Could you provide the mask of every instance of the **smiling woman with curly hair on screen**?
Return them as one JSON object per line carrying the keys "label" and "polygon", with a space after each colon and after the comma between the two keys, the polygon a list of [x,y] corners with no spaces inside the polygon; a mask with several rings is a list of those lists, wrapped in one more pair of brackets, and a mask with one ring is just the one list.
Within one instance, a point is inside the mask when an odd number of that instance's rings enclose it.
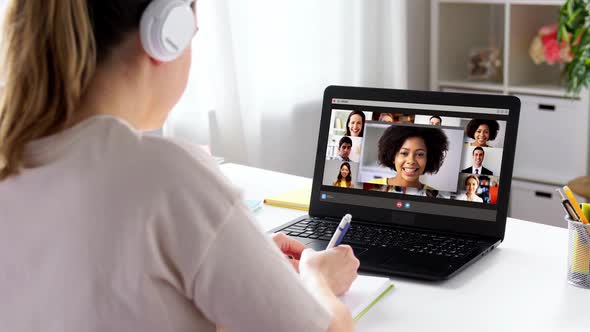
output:
{"label": "smiling woman with curly hair on screen", "polygon": [[471,146],[491,147],[488,143],[488,141],[493,141],[497,136],[500,127],[498,122],[494,120],[473,119],[467,124],[465,132],[467,137],[474,139],[474,142],[468,144]]}
{"label": "smiling woman with curly hair on screen", "polygon": [[380,164],[389,168],[396,172],[395,177],[375,179],[369,182],[383,186],[379,189],[384,191],[406,193],[406,188],[414,188],[418,190],[413,194],[429,196],[433,193],[436,197],[437,191],[420,182],[420,176],[426,173],[437,173],[444,161],[449,145],[448,137],[441,129],[406,126],[390,126],[378,141],[378,156]]}

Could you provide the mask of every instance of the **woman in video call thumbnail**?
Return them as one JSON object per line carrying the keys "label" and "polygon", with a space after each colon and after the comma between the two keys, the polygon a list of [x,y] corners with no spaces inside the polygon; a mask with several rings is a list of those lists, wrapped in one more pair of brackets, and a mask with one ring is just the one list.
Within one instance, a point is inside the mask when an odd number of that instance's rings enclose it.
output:
{"label": "woman in video call thumbnail", "polygon": [[470,138],[476,140],[468,145],[472,146],[487,147],[492,147],[488,143],[488,141],[493,141],[497,136],[500,127],[498,122],[494,120],[473,119],[467,124],[466,129],[466,135]]}
{"label": "woman in video call thumbnail", "polygon": [[378,153],[379,163],[395,171],[397,176],[389,178],[383,178],[370,181],[370,183],[382,185],[381,190],[385,191],[406,193],[405,188],[415,188],[419,190],[414,194],[434,197],[438,196],[438,191],[420,182],[420,176],[426,173],[437,173],[444,161],[449,147],[449,142],[445,133],[440,128],[431,128],[404,126],[394,126],[387,129],[379,140],[378,145]]}
{"label": "woman in video call thumbnail", "polygon": [[343,162],[340,167],[340,169],[337,178],[333,183],[334,186],[349,188],[353,188],[352,181],[352,177],[350,164],[347,162]]}
{"label": "woman in video call thumbnail", "polygon": [[354,110],[350,113],[347,120],[346,127],[346,131],[345,136],[358,137],[363,137],[364,131],[365,118],[365,114],[361,111]]}
{"label": "woman in video call thumbnail", "polygon": [[483,199],[477,195],[477,191],[479,187],[480,183],[479,178],[473,175],[471,175],[466,178],[464,183],[466,192],[458,195],[455,199],[459,200],[475,202],[483,203]]}

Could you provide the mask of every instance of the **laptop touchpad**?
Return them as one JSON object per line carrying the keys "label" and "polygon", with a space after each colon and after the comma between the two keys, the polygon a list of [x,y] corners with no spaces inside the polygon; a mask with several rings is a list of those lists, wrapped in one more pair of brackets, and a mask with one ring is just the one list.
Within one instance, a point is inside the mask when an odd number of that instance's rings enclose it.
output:
{"label": "laptop touchpad", "polygon": [[448,260],[443,259],[439,259],[432,257],[418,257],[411,255],[398,254],[386,260],[382,265],[394,270],[406,270],[424,272],[445,271],[450,268]]}

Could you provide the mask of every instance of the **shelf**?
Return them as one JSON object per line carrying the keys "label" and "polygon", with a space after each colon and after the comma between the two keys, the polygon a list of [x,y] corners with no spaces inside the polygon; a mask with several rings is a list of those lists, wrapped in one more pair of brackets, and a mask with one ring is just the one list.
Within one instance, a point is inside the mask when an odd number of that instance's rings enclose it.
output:
{"label": "shelf", "polygon": [[[566,0],[431,0],[431,88],[448,92],[506,94],[515,95],[520,98],[521,104],[513,172],[513,186],[511,196],[511,213],[524,216],[543,211],[539,215],[547,215],[549,220],[562,220],[551,217],[553,209],[545,209],[548,205],[546,198],[537,196],[538,192],[553,193],[553,189],[576,177],[590,172],[590,89],[583,89],[578,97],[572,98],[567,94],[563,77],[563,65],[535,64],[529,54],[530,45],[541,27],[558,22],[560,9]],[[468,60],[473,48],[499,48],[502,53],[502,77],[490,82],[468,80]]]}
{"label": "shelf", "polygon": [[555,5],[560,6],[564,4],[566,0],[439,0],[440,3],[444,3],[475,4],[513,4],[534,5]]}
{"label": "shelf", "polygon": [[[515,4],[510,7],[510,34],[509,49],[508,86],[532,86],[541,84],[551,86],[557,86],[561,76],[562,67],[558,65],[549,65],[545,63],[538,65],[534,63],[529,54],[529,49],[532,41],[541,27],[555,23],[558,21],[560,6],[554,5],[531,5]],[[555,89],[549,89],[554,96],[555,94]]]}
{"label": "shelf", "polygon": [[504,0],[439,0],[440,3],[449,3],[468,4],[503,4],[507,2]]}
{"label": "shelf", "polygon": [[566,90],[565,87],[559,85],[545,84],[539,84],[535,85],[526,85],[508,86],[508,93],[515,94],[526,94],[546,96],[569,98],[566,94]]}
{"label": "shelf", "polygon": [[554,181],[549,181],[545,179],[541,179],[541,180],[534,178],[518,176],[513,176],[513,180],[539,184],[543,185],[559,187],[563,187],[570,179],[564,182]]}
{"label": "shelf", "polygon": [[449,88],[454,88],[472,90],[481,90],[495,92],[502,94],[504,91],[503,85],[501,83],[485,82],[471,81],[465,80],[461,81],[439,81],[439,86],[441,89],[446,87]]}
{"label": "shelf", "polygon": [[[440,3],[439,10],[439,26],[444,28],[435,30],[433,38],[437,38],[438,68],[438,79],[442,81],[465,81],[469,73],[470,54],[482,49],[495,48],[502,52],[504,45],[505,5],[501,3],[464,3]],[[501,71],[495,81],[500,84],[503,80]]]}
{"label": "shelf", "polygon": [[532,5],[547,5],[562,6],[565,2],[565,0],[509,0],[510,5],[511,4]]}

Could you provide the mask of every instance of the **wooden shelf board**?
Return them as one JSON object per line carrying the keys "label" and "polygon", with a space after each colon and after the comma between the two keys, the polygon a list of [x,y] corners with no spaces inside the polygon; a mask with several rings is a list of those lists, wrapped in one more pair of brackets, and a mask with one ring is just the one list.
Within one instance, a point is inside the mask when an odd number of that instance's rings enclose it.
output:
{"label": "wooden shelf board", "polygon": [[559,85],[545,84],[535,84],[533,85],[509,85],[507,89],[509,93],[518,93],[538,95],[547,96],[560,97],[567,98],[566,91],[565,87]]}
{"label": "wooden shelf board", "polygon": [[519,5],[543,5],[562,6],[565,2],[565,0],[510,0],[508,1],[510,4]]}
{"label": "wooden shelf board", "polygon": [[447,3],[468,4],[494,4],[501,5],[506,4],[506,0],[439,0],[440,3]]}
{"label": "wooden shelf board", "polygon": [[502,5],[506,4],[519,5],[547,5],[560,6],[564,4],[566,0],[439,0],[439,3],[444,3],[467,4],[495,4]]}
{"label": "wooden shelf board", "polygon": [[491,91],[500,93],[504,93],[504,88],[502,83],[485,82],[471,81],[466,80],[464,81],[453,80],[453,81],[448,80],[444,81],[439,81],[439,87],[442,88],[446,87],[451,88],[458,88],[472,90],[480,90]]}

